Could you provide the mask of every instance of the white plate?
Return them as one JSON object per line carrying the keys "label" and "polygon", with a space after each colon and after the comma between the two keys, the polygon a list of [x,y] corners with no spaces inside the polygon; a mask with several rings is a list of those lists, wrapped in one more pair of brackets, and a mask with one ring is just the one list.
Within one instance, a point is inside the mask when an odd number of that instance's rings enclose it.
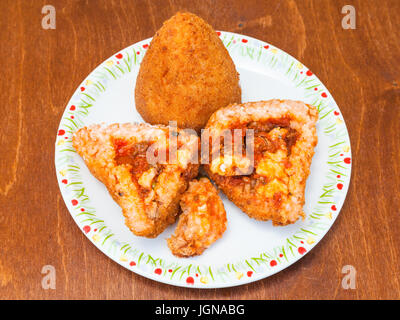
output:
{"label": "white plate", "polygon": [[57,134],[55,158],[58,181],[63,198],[74,220],[90,240],[106,255],[128,269],[153,280],[175,285],[200,288],[216,288],[240,285],[265,278],[287,267],[302,257],[317,244],[333,224],[344,202],[350,180],[351,166],[351,154],[349,137],[342,115],[332,96],[315,75],[291,56],[267,43],[242,35],[225,32],[218,32],[229,52],[240,74],[243,102],[272,99],[272,98],[301,100],[318,107],[320,120],[317,125],[318,143],[311,167],[311,173],[307,181],[305,210],[307,218],[292,225],[274,228],[270,222],[262,222],[251,219],[222,195],[228,218],[228,228],[223,237],[198,257],[183,259],[173,257],[164,240],[171,235],[175,226],[171,226],[154,240],[134,236],[125,225],[120,207],[114,202],[104,186],[90,174],[82,159],[74,151],[71,141],[72,133],[80,127],[100,122],[143,122],[134,105],[134,87],[140,64],[151,40],[147,39],[120,51],[96,68],[80,85],[66,107]]}

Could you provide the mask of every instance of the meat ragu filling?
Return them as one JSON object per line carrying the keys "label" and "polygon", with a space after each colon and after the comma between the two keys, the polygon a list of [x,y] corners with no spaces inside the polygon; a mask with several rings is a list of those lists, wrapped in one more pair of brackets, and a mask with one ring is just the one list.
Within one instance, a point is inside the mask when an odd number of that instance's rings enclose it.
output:
{"label": "meat ragu filling", "polygon": [[[158,179],[169,162],[169,148],[167,147],[165,151],[165,160],[160,159],[161,163],[148,163],[146,155],[149,147],[152,146],[153,142],[142,142],[134,144],[131,144],[122,139],[114,139],[115,156],[116,165],[130,165],[130,171],[133,183],[134,183],[139,191],[139,195],[144,202],[149,216],[152,217],[156,215],[156,209],[155,205],[159,204],[158,193]],[[181,176],[187,183],[190,179],[192,172],[193,164],[189,164],[188,169],[181,172]],[[178,141],[177,146],[178,150],[183,145],[182,142]],[[160,150],[154,149],[155,158]],[[119,194],[119,196],[123,196],[123,194]]]}
{"label": "meat ragu filling", "polygon": [[138,188],[142,199],[145,200],[156,186],[157,177],[162,170],[162,165],[158,164],[154,165],[149,164],[146,157],[147,150],[151,145],[153,143],[146,142],[142,142],[135,144],[130,144],[126,141],[121,139],[114,140],[115,154],[116,154],[115,159],[117,165],[131,165],[131,170],[132,180]]}
{"label": "meat ragu filling", "polygon": [[[212,171],[218,174],[214,178],[225,184],[236,185],[242,185],[245,192],[254,192],[271,200],[276,208],[279,208],[283,199],[290,195],[288,188],[289,177],[286,171],[291,165],[289,158],[299,135],[297,131],[290,127],[290,118],[281,118],[279,119],[271,119],[261,122],[251,122],[247,124],[232,125],[230,129],[242,129],[244,133],[246,129],[254,129],[254,145],[253,149],[254,155],[254,167],[250,174],[244,175],[224,174],[220,168],[216,170],[211,166]],[[245,136],[243,139],[243,157],[245,154]],[[222,144],[221,150],[224,148]]]}

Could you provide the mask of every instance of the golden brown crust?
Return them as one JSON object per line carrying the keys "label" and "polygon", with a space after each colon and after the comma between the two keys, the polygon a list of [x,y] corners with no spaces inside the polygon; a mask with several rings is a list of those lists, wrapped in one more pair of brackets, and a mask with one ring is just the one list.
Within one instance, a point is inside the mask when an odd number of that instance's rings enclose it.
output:
{"label": "golden brown crust", "polygon": [[159,234],[169,225],[175,222],[179,209],[180,198],[187,188],[189,180],[197,176],[199,166],[190,163],[190,156],[197,152],[198,137],[184,133],[178,129],[180,140],[183,144],[178,150],[184,150],[183,156],[179,157],[177,164],[161,164],[155,163],[149,164],[145,155],[148,147],[158,145],[163,147],[169,131],[165,126],[153,126],[145,124],[127,124],[94,125],[80,129],[73,135],[73,146],[84,160],[87,166],[94,176],[104,184],[113,198],[120,206],[126,219],[125,223],[135,235],[153,238]]}
{"label": "golden brown crust", "polygon": [[224,129],[245,128],[253,128],[255,133],[254,144],[254,164],[249,175],[235,175],[231,169],[223,166],[223,173],[220,169],[225,160],[224,155],[205,167],[209,176],[226,195],[232,201],[249,216],[258,220],[272,220],[275,225],[286,225],[294,222],[300,217],[304,217],[303,209],[305,185],[317,141],[316,126],[318,115],[316,108],[298,101],[282,100],[270,100],[229,106],[221,109],[212,115],[206,127],[210,130],[211,137],[217,137]]}
{"label": "golden brown crust", "polygon": [[191,13],[178,13],[165,22],[162,28],[156,33],[142,62],[137,79],[135,91],[135,98],[136,108],[144,120],[152,124],[161,124],[168,125],[170,121],[177,121],[178,127],[198,130],[203,128],[211,114],[216,110],[230,103],[241,103],[241,90],[239,86],[239,77],[232,60],[228,52],[214,30],[202,19]]}
{"label": "golden brown crust", "polygon": [[202,254],[209,246],[222,236],[226,229],[227,222],[225,209],[216,189],[206,177],[201,179],[191,181],[189,188],[183,196],[181,200],[181,207],[183,212],[179,218],[179,222],[174,234],[167,241],[169,247],[173,254],[179,257],[188,257]]}

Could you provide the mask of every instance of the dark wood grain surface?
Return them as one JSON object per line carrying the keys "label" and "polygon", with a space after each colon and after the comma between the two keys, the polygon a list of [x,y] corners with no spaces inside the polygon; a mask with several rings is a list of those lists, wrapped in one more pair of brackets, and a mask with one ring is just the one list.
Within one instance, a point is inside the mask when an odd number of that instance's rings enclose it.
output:
{"label": "dark wood grain surface", "polygon": [[[0,62],[1,66],[0,99],[0,298],[54,299],[58,298],[187,299],[317,299],[400,298],[400,47],[400,1],[312,0],[214,1],[32,0],[1,0],[0,5]],[[75,224],[64,204],[57,184],[53,158],[55,135],[64,107],[78,85],[96,66],[117,51],[145,38],[151,37],[166,19],[182,8],[191,11],[205,19],[217,29],[241,33],[269,42],[294,56],[315,72],[333,95],[342,111],[349,130],[353,154],[352,180],[346,201],[339,217],[324,239],[305,257],[287,269],[267,279],[232,289],[204,290],[179,288],[154,282],[130,272],[108,258],[88,241]],[[357,29],[344,31],[341,24],[343,16],[341,8],[350,3],[357,9]],[[42,7],[47,4],[55,6],[57,14],[56,30],[45,30],[41,28]],[[44,290],[41,286],[43,265],[55,265],[57,278],[55,290]],[[352,265],[357,269],[356,290],[342,289],[343,265]]]}

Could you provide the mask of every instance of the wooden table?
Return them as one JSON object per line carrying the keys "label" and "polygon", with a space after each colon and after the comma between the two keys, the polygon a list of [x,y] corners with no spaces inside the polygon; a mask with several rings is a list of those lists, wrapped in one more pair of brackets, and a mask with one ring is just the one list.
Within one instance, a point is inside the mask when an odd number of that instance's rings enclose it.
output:
{"label": "wooden table", "polygon": [[[137,299],[320,299],[400,298],[400,77],[400,4],[398,0],[376,1],[319,0],[209,1],[190,1],[46,0],[1,0],[0,5],[1,66],[0,151],[0,298],[56,299],[96,298]],[[122,48],[153,35],[163,22],[180,9],[190,10],[204,18],[217,29],[242,33],[271,43],[294,56],[316,73],[333,95],[342,111],[349,130],[353,152],[353,173],[347,200],[335,224],[320,244],[305,257],[287,269],[267,279],[232,289],[208,290],[184,289],[158,283],[130,272],[108,258],[91,244],[76,226],[64,204],[57,183],[53,160],[55,135],[64,107],[77,86],[97,65]],[[42,8],[46,3],[56,7],[56,30],[45,30],[41,28]],[[342,7],[349,2],[357,9],[356,30],[342,28]],[[56,269],[56,290],[42,290],[43,265],[53,265]],[[342,289],[343,265],[353,265],[357,272],[355,290]]]}

